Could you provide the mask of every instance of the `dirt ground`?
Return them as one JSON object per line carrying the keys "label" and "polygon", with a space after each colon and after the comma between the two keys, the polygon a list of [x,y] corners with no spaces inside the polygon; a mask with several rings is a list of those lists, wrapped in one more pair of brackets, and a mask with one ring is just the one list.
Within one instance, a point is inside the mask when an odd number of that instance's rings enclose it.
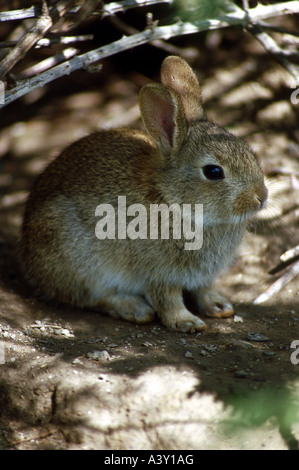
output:
{"label": "dirt ground", "polygon": [[[265,170],[270,196],[268,205],[248,233],[235,264],[218,282],[220,288],[234,303],[236,316],[223,320],[206,319],[209,328],[202,334],[186,334],[170,332],[158,322],[140,326],[109,318],[104,315],[43,302],[35,297],[22,280],[17,262],[17,243],[25,201],[33,181],[49,161],[67,144],[96,129],[120,126],[140,127],[137,94],[142,85],[157,76],[163,54],[160,50],[154,56],[151,74],[136,63],[137,52],[122,54],[119,59],[105,62],[102,73],[90,75],[78,72],[31,94],[1,112],[0,149],[1,160],[0,189],[0,357],[0,449],[151,449],[186,450],[205,449],[299,449],[299,365],[291,362],[291,343],[299,338],[299,281],[298,276],[265,303],[255,305],[251,302],[284,272],[270,275],[269,271],[278,264],[280,255],[299,243],[298,223],[299,199],[299,107],[290,102],[291,88],[289,75],[255,42],[239,30],[220,36],[215,32],[200,40],[199,48],[203,52],[193,61],[202,82],[204,100],[209,117],[247,140],[258,155]],[[191,47],[186,38],[184,46]]]}

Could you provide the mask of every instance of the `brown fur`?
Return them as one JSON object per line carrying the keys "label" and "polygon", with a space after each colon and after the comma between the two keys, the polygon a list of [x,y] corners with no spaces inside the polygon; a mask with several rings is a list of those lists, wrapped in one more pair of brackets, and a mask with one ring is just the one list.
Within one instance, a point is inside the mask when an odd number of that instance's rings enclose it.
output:
{"label": "brown fur", "polygon": [[[139,100],[142,117],[149,136],[140,131],[124,129],[97,132],[70,145],[45,171],[38,179],[29,197],[24,218],[21,244],[22,262],[27,280],[46,296],[81,307],[104,311],[113,316],[140,323],[150,321],[156,312],[166,326],[172,330],[185,331],[204,330],[205,323],[186,309],[183,299],[183,291],[190,292],[200,310],[211,316],[224,317],[234,313],[231,304],[211,288],[216,276],[229,265],[246,229],[246,220],[264,205],[267,195],[262,172],[249,148],[240,140],[222,128],[206,120],[201,103],[200,88],[194,72],[181,58],[169,56],[162,64],[162,84],[148,84],[141,90]],[[118,196],[127,196],[127,205],[142,204],[149,212],[150,204],[203,204],[204,218],[203,247],[198,250],[184,250],[185,239],[133,239],[98,240],[95,235],[96,218],[95,209],[100,204],[110,204],[117,208]],[[216,164],[224,168],[225,178],[219,181],[205,179],[202,170],[206,164]]]}

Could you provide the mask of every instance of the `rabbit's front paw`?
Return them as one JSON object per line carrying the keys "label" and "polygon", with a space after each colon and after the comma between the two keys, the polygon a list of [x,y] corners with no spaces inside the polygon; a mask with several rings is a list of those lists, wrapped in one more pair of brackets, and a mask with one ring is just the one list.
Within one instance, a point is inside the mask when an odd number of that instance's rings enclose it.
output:
{"label": "rabbit's front paw", "polygon": [[183,309],[178,312],[174,313],[170,312],[162,317],[162,322],[169,330],[185,333],[193,333],[196,331],[202,331],[206,329],[206,324],[198,317],[189,312],[187,309]]}
{"label": "rabbit's front paw", "polygon": [[232,305],[224,296],[213,290],[204,293],[198,300],[200,308],[204,310],[205,314],[210,317],[221,318],[225,318],[234,315],[234,310]]}

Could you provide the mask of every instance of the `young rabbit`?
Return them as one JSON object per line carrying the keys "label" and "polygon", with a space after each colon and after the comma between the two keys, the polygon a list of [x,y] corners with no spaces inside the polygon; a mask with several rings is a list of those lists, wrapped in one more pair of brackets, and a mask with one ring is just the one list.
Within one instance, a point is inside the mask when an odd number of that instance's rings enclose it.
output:
{"label": "young rabbit", "polygon": [[[201,104],[200,88],[196,75],[185,61],[179,57],[169,56],[164,60],[161,70],[161,84],[149,83],[141,89],[139,101],[142,118],[149,136],[138,130],[121,129],[100,131],[73,143],[52,163],[38,179],[28,199],[22,230],[21,251],[24,270],[27,280],[47,297],[76,306],[105,312],[115,317],[138,323],[151,321],[156,314],[169,329],[182,332],[204,331],[206,324],[186,308],[183,298],[186,292],[190,294],[198,310],[212,317],[226,317],[233,314],[232,304],[213,289],[213,283],[219,272],[228,267],[245,232],[247,220],[264,206],[267,196],[263,174],[251,150],[239,139],[217,125],[208,121]],[[175,218],[170,218],[170,237],[149,237],[149,225],[142,236],[118,236],[117,224],[124,215],[117,212],[115,232],[101,240],[96,235],[96,226],[99,221],[97,207],[103,204],[104,211],[100,215],[108,214],[108,207],[118,208],[119,196],[126,197],[126,207],[136,204],[143,206],[150,215],[150,205],[203,205],[203,236],[201,249],[186,249],[187,236],[177,237],[171,236]],[[199,224],[192,216],[192,223]],[[106,230],[110,223],[107,217]]]}

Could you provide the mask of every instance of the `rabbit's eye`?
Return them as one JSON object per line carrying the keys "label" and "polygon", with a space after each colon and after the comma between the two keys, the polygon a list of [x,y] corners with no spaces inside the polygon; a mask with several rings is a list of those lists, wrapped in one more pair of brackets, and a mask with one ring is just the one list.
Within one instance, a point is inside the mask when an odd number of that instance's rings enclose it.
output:
{"label": "rabbit's eye", "polygon": [[210,180],[220,180],[225,178],[223,169],[219,166],[215,165],[207,165],[203,167],[203,172],[205,177]]}

